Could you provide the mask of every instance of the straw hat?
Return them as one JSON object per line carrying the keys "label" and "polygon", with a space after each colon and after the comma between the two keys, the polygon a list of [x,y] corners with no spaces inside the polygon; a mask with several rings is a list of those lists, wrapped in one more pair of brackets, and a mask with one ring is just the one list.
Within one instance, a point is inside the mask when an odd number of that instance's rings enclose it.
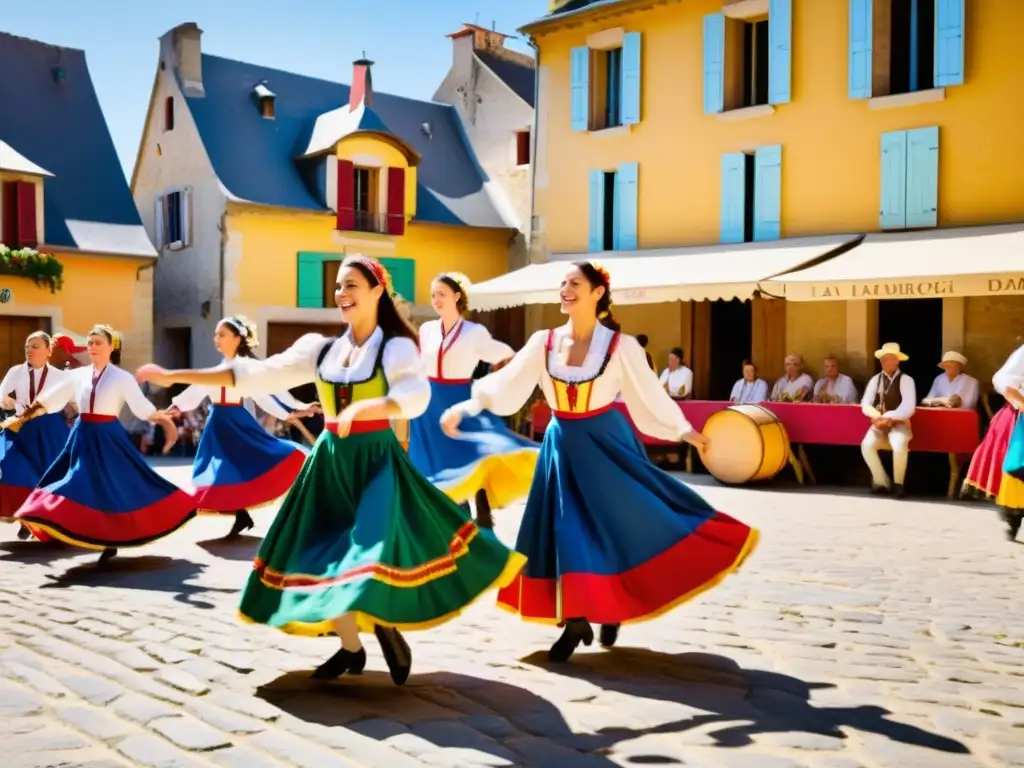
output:
{"label": "straw hat", "polygon": [[898,343],[892,342],[885,342],[881,348],[875,351],[874,356],[878,359],[888,355],[894,355],[901,361],[906,361],[910,359],[906,354],[902,352]]}
{"label": "straw hat", "polygon": [[957,363],[963,366],[967,366],[967,358],[958,352],[954,351],[947,351],[943,356],[937,367],[944,368],[946,364],[953,363]]}

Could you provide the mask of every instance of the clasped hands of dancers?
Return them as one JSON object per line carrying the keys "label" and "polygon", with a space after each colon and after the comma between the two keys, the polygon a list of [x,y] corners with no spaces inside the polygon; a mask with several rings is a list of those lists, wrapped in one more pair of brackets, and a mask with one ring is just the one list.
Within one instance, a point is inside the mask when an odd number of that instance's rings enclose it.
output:
{"label": "clasped hands of dancers", "polygon": [[[100,492],[116,480],[104,477],[96,444],[82,438],[88,407],[60,454],[94,454],[75,499],[69,501],[58,459],[15,515],[31,529],[84,546],[125,546],[123,528],[133,529],[131,545],[165,535],[205,507],[229,510],[261,503],[258,493],[234,502],[253,487],[284,493],[279,481],[294,453],[249,432],[237,404],[244,397],[262,398],[313,382],[326,428],[288,483],[287,495],[259,550],[239,605],[241,618],[305,636],[338,635],[342,647],[313,673],[318,679],[362,672],[366,658],[360,633],[375,632],[395,683],[404,683],[411,669],[411,652],[401,633],[443,625],[490,588],[498,588],[497,605],[530,620],[564,629],[548,654],[553,661],[566,661],[580,644],[593,643],[592,623],[600,624],[602,645],[614,645],[621,624],[651,619],[716,584],[739,566],[757,544],[757,531],[715,510],[688,486],[652,465],[627,420],[611,406],[620,394],[639,430],[654,437],[707,446],[660,385],[635,338],[621,333],[611,314],[611,287],[608,272],[587,261],[569,265],[559,293],[567,325],[534,334],[517,354],[463,316],[470,304],[469,280],[450,272],[434,280],[431,301],[440,318],[414,330],[398,313],[388,272],[375,259],[350,255],[340,266],[334,296],[348,330],[337,338],[306,334],[285,352],[259,360],[229,346],[234,337],[255,341],[250,326],[229,317],[217,328],[224,363],[209,369],[169,371],[151,364],[138,369],[137,379],[161,385],[190,384],[175,404],[183,411],[203,392],[215,402],[198,451],[221,461],[195,459],[193,483],[221,501],[201,504],[151,471],[136,451],[130,470],[135,511],[123,510]],[[518,412],[539,385],[554,415],[540,446],[510,431],[500,418]],[[490,510],[506,506],[527,495],[525,512],[514,550],[504,546],[489,528]],[[409,452],[403,451],[391,427],[391,419],[411,420]],[[158,418],[131,377],[135,413]],[[473,382],[471,373],[481,361],[493,364],[493,373]],[[95,375],[78,403],[97,398]],[[51,413],[59,397],[36,396]],[[122,468],[115,477],[120,490],[127,482]],[[477,523],[468,512],[471,499],[477,506]]]}

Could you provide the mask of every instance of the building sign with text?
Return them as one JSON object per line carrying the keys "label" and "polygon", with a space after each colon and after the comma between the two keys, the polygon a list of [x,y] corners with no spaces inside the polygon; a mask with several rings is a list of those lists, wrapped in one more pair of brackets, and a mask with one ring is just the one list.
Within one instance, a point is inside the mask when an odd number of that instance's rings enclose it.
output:
{"label": "building sign with text", "polygon": [[908,279],[855,282],[847,281],[832,283],[785,283],[784,298],[794,301],[939,298],[1010,295],[1024,294],[1024,274],[1003,275],[974,275],[951,277],[920,277]]}

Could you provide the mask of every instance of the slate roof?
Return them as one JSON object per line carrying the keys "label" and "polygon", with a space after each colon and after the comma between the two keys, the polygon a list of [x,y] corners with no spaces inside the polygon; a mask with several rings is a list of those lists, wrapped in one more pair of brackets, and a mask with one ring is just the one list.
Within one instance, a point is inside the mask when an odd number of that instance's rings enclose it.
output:
{"label": "slate roof", "polygon": [[[92,252],[156,257],[156,252],[146,235],[91,81],[84,52],[52,45],[0,32],[0,106],[0,139],[24,157],[53,174],[44,180],[45,245],[63,246]],[[63,72],[63,80],[55,77],[54,71],[58,66]]]}
{"label": "slate roof", "polygon": [[570,0],[567,3],[555,11],[527,24],[520,28],[520,31],[527,30],[535,26],[556,18],[573,14],[582,11],[591,7],[604,6],[611,6],[624,0]]}
{"label": "slate roof", "polygon": [[531,107],[535,107],[535,71],[534,67],[518,63],[495,55],[487,51],[477,50],[474,54],[522,99]]}
{"label": "slate roof", "polygon": [[[203,97],[186,97],[211,162],[223,186],[235,198],[261,204],[307,210],[327,210],[304,183],[297,159],[307,150],[318,117],[348,103],[350,86],[203,53],[202,59]],[[371,108],[390,131],[412,147],[423,158],[417,169],[417,221],[483,227],[507,227],[484,188],[486,176],[471,152],[453,106],[417,100],[374,91]],[[254,86],[263,81],[275,95],[275,120],[262,119],[253,96]],[[430,137],[422,129],[423,122],[430,125]]]}

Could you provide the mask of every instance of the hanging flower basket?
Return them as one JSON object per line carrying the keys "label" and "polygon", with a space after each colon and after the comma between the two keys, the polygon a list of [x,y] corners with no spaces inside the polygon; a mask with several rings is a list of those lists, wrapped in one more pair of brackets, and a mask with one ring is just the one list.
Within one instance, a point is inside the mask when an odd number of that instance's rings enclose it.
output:
{"label": "hanging flower basket", "polygon": [[7,275],[27,278],[33,281],[37,286],[50,288],[50,293],[54,293],[62,288],[63,266],[56,258],[48,254],[42,254],[31,248],[25,248],[14,250],[0,242],[0,275]]}

